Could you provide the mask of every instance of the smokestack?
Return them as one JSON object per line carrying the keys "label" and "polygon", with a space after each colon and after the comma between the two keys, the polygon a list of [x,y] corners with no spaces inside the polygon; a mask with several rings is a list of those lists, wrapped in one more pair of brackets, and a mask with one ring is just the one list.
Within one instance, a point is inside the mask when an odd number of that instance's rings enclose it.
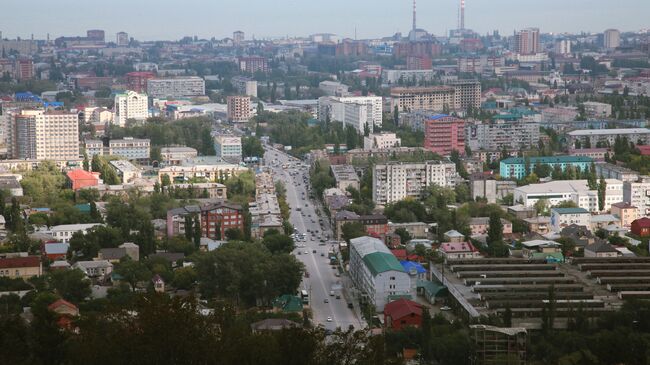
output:
{"label": "smokestack", "polygon": [[417,29],[416,22],[416,0],[413,0],[413,23],[412,28],[415,35],[415,30]]}
{"label": "smokestack", "polygon": [[460,29],[463,30],[465,29],[465,18],[464,20],[465,14],[465,0],[460,0]]}

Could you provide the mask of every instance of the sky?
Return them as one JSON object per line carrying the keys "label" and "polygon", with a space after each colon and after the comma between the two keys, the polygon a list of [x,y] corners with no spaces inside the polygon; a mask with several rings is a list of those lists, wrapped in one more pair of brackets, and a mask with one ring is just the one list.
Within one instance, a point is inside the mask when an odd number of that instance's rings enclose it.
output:
{"label": "sky", "polygon": [[[229,38],[234,30],[244,30],[247,39],[256,38],[307,36],[314,33],[333,33],[345,37],[355,38],[355,28],[358,39],[388,36],[400,31],[405,34],[410,30],[412,21],[412,0],[230,0],[115,0],[107,1],[85,0],[0,0],[0,30],[5,38],[28,38],[32,33],[36,39],[44,39],[49,32],[53,39],[59,36],[85,35],[86,29],[105,29],[107,40],[114,40],[116,32],[125,31],[138,40],[178,39],[187,35],[202,38]],[[482,34],[496,30],[509,35],[516,29],[536,26],[544,33],[578,32],[601,32],[609,27],[627,31],[650,28],[650,0],[466,0],[465,26]],[[418,0],[418,26],[436,35],[442,35],[457,26],[459,0]]]}

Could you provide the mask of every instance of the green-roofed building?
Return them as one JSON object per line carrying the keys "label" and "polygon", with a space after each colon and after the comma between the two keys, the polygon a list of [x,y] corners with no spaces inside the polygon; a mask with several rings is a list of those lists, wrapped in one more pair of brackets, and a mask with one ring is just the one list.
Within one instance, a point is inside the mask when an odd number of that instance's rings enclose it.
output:
{"label": "green-roofed building", "polygon": [[500,174],[502,178],[507,178],[520,179],[526,176],[527,164],[530,171],[533,171],[536,164],[549,165],[552,169],[556,166],[560,167],[562,171],[565,171],[568,166],[572,166],[575,169],[580,169],[580,171],[588,171],[589,167],[594,161],[592,158],[583,156],[572,156],[564,155],[562,156],[536,157],[525,158],[519,157],[513,157],[505,159],[500,162]]}
{"label": "green-roofed building", "polygon": [[402,297],[412,297],[411,288],[411,278],[397,259],[386,246],[383,241],[372,237],[365,236],[350,240],[350,275],[353,282],[362,295],[369,303],[373,304],[378,312],[383,311],[384,306],[389,302],[389,298]]}
{"label": "green-roofed building", "polygon": [[302,312],[303,308],[302,299],[296,296],[286,294],[274,299],[272,302],[273,307],[280,310],[285,313],[298,312]]}

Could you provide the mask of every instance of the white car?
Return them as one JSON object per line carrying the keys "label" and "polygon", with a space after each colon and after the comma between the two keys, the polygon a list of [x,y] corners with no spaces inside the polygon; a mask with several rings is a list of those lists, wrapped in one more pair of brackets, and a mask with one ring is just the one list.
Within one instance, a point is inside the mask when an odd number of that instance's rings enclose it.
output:
{"label": "white car", "polygon": [[451,309],[452,308],[448,306],[444,306],[439,309],[442,311],[450,311]]}
{"label": "white car", "polygon": [[327,317],[327,322],[332,322],[332,317]]}

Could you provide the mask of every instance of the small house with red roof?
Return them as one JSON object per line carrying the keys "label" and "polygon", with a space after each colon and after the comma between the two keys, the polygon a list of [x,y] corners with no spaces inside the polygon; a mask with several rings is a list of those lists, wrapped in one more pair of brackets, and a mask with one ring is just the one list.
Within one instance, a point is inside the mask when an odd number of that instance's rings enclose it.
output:
{"label": "small house with red roof", "polygon": [[57,323],[60,328],[68,329],[72,329],[72,318],[79,316],[79,311],[78,307],[71,303],[63,299],[59,299],[48,306],[49,310],[55,313],[59,316]]}
{"label": "small house with red roof", "polygon": [[414,301],[402,298],[391,302],[385,305],[384,310],[384,319],[385,327],[395,330],[399,330],[407,326],[419,327],[422,322],[422,306]]}
{"label": "small house with red roof", "polygon": [[648,145],[637,145],[636,147],[640,152],[641,155],[645,156],[649,156],[650,154],[650,146]]}
{"label": "small house with red roof", "polygon": [[461,259],[476,258],[480,258],[481,256],[480,252],[469,242],[446,242],[441,244],[438,250],[442,255],[446,259]]}
{"label": "small house with red roof", "polygon": [[631,224],[631,232],[636,235],[640,237],[650,237],[650,218],[646,217],[645,217],[634,220]]}
{"label": "small house with red roof", "polygon": [[82,188],[95,186],[99,186],[99,173],[95,173],[86,171],[82,169],[75,169],[67,172],[67,178],[69,187],[73,190],[76,191]]}

